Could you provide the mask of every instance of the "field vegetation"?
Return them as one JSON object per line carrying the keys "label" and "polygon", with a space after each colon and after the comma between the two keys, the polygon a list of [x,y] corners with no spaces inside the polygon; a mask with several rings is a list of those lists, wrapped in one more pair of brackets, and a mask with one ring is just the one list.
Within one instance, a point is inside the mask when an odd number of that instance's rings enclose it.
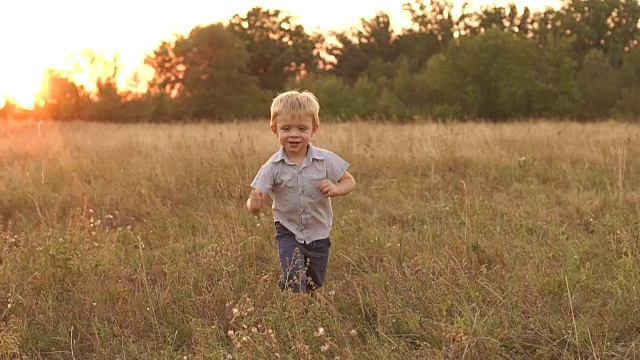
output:
{"label": "field vegetation", "polygon": [[362,122],[322,124],[315,143],[336,152],[349,161],[358,186],[351,195],[334,200],[335,217],[327,286],[316,297],[291,295],[277,291],[278,266],[271,212],[251,217],[243,207],[253,175],[279,145],[265,123],[120,125],[91,123],[1,123],[0,128],[0,358],[63,359],[625,359],[640,356],[640,206],[640,126],[613,122],[583,124],[570,122],[529,121],[516,123],[392,124]]}

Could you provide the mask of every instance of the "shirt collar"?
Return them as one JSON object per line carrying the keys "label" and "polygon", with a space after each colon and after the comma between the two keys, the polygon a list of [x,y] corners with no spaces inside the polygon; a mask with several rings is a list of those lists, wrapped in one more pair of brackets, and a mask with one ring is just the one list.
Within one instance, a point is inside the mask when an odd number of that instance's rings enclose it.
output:
{"label": "shirt collar", "polygon": [[[321,160],[325,159],[324,155],[315,147],[309,143],[308,147],[308,151],[305,159],[302,164],[309,163],[314,159],[318,159]],[[287,157],[284,148],[280,146],[280,150],[271,158],[271,162],[276,163],[280,161],[284,161],[288,164],[293,164]]]}

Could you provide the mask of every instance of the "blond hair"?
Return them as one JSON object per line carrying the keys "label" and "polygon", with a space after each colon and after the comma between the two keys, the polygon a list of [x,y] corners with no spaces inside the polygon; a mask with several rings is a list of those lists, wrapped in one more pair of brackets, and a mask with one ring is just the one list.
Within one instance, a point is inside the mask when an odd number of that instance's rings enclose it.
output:
{"label": "blond hair", "polygon": [[312,119],[313,127],[319,127],[319,103],[315,95],[308,91],[298,92],[300,91],[288,91],[278,95],[273,101],[270,108],[271,114],[270,126],[276,126],[278,118],[279,116],[294,115],[310,116]]}

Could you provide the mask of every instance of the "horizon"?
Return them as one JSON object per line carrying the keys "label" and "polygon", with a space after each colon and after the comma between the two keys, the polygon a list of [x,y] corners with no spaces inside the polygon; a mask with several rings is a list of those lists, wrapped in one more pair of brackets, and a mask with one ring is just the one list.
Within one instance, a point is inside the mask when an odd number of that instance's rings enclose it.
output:
{"label": "horizon", "polygon": [[[7,13],[14,14],[0,25],[0,32],[13,35],[8,37],[6,46],[14,56],[5,56],[0,67],[0,106],[4,106],[6,98],[12,100],[21,108],[32,109],[46,73],[50,68],[70,71],[74,61],[81,59],[83,52],[90,50],[106,59],[112,59],[117,56],[120,67],[117,79],[119,89],[125,88],[128,80],[135,71],[140,71],[143,78],[152,76],[143,64],[144,57],[155,49],[163,41],[171,41],[177,34],[186,35],[196,26],[217,23],[227,24],[236,13],[243,16],[251,9],[257,6],[272,10],[281,10],[289,14],[309,33],[327,33],[331,31],[344,31],[357,26],[361,18],[370,19],[381,10],[389,15],[395,28],[404,29],[410,26],[410,20],[402,9],[402,4],[409,1],[396,1],[372,0],[363,5],[351,2],[349,7],[336,0],[324,1],[325,7],[311,7],[292,0],[268,0],[258,1],[238,0],[230,4],[207,5],[193,0],[184,0],[181,7],[197,10],[176,16],[170,3],[139,1],[134,3],[117,0],[104,7],[87,8],[84,2],[77,0],[61,0],[54,3],[40,3],[36,1],[12,2],[7,5]],[[538,12],[548,6],[556,8],[562,3],[557,0],[536,1],[532,0],[514,1],[470,1],[472,10],[483,6],[505,6],[509,3],[514,3],[520,8],[528,7]],[[95,85],[86,73],[80,72],[71,78],[77,85],[92,89]],[[454,1],[454,9],[461,9],[460,1]],[[95,22],[95,18],[115,20]],[[342,11],[335,12],[338,3]],[[34,32],[33,28],[47,31]],[[32,12],[34,8],[40,8],[37,13]],[[83,32],[77,29],[90,29]]]}

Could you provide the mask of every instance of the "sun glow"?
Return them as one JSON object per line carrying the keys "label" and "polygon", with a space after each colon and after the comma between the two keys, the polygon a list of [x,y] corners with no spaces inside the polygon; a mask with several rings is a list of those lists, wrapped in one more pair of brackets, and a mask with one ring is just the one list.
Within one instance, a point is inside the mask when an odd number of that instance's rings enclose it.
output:
{"label": "sun glow", "polygon": [[[96,90],[96,80],[106,76],[103,69],[78,68],[73,64],[79,60],[71,54],[64,59],[36,59],[20,61],[6,61],[0,68],[0,109],[8,102],[14,104],[23,109],[33,109],[40,100],[39,95],[46,85],[47,73],[51,70],[67,78],[79,87],[83,87],[85,91],[91,92]],[[130,73],[119,73],[116,78],[118,88],[124,90],[127,86],[127,77]],[[143,80],[150,79],[152,75],[148,69],[137,69]],[[110,75],[113,70],[107,71]]]}
{"label": "sun glow", "polygon": [[33,69],[42,69],[41,66],[34,64],[20,64],[20,66],[5,66],[0,71],[0,77],[2,81],[0,84],[0,107],[4,106],[6,100],[24,109],[33,109],[36,96],[40,90],[44,77],[44,73]]}

